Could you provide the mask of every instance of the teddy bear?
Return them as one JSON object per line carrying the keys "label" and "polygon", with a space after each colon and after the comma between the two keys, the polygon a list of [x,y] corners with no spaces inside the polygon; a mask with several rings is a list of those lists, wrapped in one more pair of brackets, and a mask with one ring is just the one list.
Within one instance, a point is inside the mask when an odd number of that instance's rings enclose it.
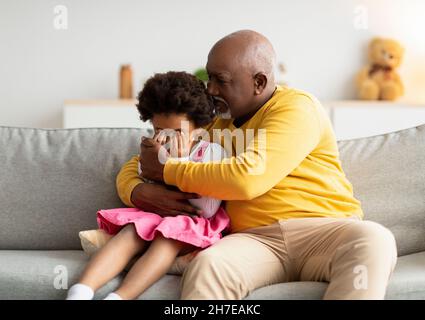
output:
{"label": "teddy bear", "polygon": [[403,57],[404,49],[398,42],[392,39],[379,38],[375,38],[370,42],[369,49],[369,65],[365,67],[358,73],[356,81],[358,92],[358,98],[366,100],[395,100],[404,94],[404,89],[403,84],[396,70],[400,65]]}

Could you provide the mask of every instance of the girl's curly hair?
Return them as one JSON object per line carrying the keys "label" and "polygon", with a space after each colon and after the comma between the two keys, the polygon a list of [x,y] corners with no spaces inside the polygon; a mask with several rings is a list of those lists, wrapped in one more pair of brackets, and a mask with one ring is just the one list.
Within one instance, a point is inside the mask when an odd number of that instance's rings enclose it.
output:
{"label": "girl's curly hair", "polygon": [[136,105],[140,115],[140,119],[144,121],[151,120],[155,114],[186,114],[189,120],[193,121],[196,127],[201,127],[206,125],[214,119],[214,105],[211,97],[207,94],[205,84],[193,75],[185,72],[175,72],[171,71],[166,73],[158,73],[147,80],[142,91],[138,95],[138,102]]}

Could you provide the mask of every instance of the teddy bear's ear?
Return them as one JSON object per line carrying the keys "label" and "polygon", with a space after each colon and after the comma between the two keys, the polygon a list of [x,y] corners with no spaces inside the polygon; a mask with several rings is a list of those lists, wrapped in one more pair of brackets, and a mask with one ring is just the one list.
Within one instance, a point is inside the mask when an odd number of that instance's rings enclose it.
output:
{"label": "teddy bear's ear", "polygon": [[379,43],[383,40],[383,39],[379,37],[376,37],[372,39],[370,43],[369,47],[371,50]]}

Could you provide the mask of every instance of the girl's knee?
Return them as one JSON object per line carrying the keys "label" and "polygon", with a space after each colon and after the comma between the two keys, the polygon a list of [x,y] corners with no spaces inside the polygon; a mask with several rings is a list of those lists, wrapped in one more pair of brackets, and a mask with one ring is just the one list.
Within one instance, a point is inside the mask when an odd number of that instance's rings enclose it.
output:
{"label": "girl's knee", "polygon": [[146,243],[137,233],[137,231],[134,225],[135,224],[128,224],[120,230],[119,234],[117,236],[127,243],[128,244],[132,244],[136,246],[136,247],[140,247],[143,248]]}
{"label": "girl's knee", "polygon": [[134,224],[131,223],[125,226],[120,230],[119,234],[126,235],[135,235],[137,234],[136,229]]}
{"label": "girl's knee", "polygon": [[153,245],[156,246],[166,247],[175,249],[178,252],[185,247],[185,243],[177,240],[165,237],[165,236],[158,232],[155,236],[154,240],[152,242]]}

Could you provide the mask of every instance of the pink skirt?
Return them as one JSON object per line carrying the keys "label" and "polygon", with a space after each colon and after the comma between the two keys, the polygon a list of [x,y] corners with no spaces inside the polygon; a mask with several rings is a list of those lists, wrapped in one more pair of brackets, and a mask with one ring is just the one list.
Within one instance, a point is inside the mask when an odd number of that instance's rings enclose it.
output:
{"label": "pink skirt", "polygon": [[115,235],[126,225],[130,223],[134,223],[137,234],[143,239],[147,241],[152,241],[155,237],[158,231],[165,237],[188,243],[200,248],[206,248],[222,238],[222,232],[229,226],[230,220],[224,209],[220,207],[215,215],[209,219],[197,216],[193,218],[189,216],[182,215],[170,217],[162,217],[156,213],[147,212],[134,208],[121,208],[102,210],[97,211],[97,220],[99,227],[109,234]]}

